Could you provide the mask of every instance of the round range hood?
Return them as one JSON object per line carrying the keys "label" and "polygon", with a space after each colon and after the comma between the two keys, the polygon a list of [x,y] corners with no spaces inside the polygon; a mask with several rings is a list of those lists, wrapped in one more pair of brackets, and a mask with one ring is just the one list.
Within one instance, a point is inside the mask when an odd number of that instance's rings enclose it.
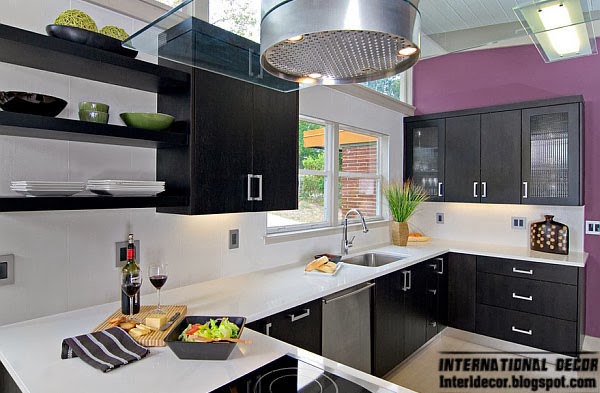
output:
{"label": "round range hood", "polygon": [[363,82],[388,77],[406,70],[413,66],[420,57],[419,39],[420,19],[417,0],[262,0],[261,21],[261,65],[268,72],[278,77],[300,83],[328,85]]}

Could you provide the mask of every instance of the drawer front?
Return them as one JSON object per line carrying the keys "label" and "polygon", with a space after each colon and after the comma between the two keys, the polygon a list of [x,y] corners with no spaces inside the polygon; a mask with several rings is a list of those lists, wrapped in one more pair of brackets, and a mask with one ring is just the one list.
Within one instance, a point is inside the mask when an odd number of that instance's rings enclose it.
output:
{"label": "drawer front", "polygon": [[495,306],[552,317],[575,321],[577,320],[577,286],[505,276],[478,272],[477,277],[477,303]]}
{"label": "drawer front", "polygon": [[477,256],[477,271],[523,278],[561,283],[575,285],[577,285],[578,275],[578,267],[542,263],[491,257]]}
{"label": "drawer front", "polygon": [[485,335],[557,353],[569,354],[577,351],[577,329],[576,322],[568,321],[490,306],[477,304],[477,315],[476,332]]}

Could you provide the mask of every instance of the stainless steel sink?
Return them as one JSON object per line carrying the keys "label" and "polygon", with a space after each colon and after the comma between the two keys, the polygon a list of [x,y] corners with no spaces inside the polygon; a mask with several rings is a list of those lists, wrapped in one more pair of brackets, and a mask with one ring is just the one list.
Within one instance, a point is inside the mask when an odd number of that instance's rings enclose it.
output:
{"label": "stainless steel sink", "polygon": [[344,257],[341,261],[345,263],[350,264],[371,267],[377,267],[385,265],[406,258],[406,256],[385,254],[373,252],[363,254],[349,257]]}

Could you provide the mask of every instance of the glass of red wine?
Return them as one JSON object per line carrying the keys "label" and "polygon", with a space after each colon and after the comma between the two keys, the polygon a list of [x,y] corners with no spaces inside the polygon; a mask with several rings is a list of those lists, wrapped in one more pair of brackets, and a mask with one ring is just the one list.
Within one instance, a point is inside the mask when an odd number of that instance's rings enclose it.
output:
{"label": "glass of red wine", "polygon": [[148,275],[151,283],[157,290],[157,294],[158,298],[157,307],[153,312],[154,313],[164,314],[165,312],[161,310],[160,305],[160,291],[166,282],[168,277],[167,272],[167,264],[153,264],[149,266]]}
{"label": "glass of red wine", "polygon": [[134,322],[141,323],[142,321],[137,318],[133,317],[133,308],[134,310],[133,301],[134,297],[140,289],[142,282],[142,277],[139,271],[134,272],[130,271],[123,271],[121,278],[121,286],[122,290],[129,298],[130,305],[129,310],[129,315],[126,320]]}

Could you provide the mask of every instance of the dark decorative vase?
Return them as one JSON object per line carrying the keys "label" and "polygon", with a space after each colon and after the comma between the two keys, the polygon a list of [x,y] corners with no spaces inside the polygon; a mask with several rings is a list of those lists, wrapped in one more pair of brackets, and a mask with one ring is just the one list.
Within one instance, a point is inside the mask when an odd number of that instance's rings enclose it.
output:
{"label": "dark decorative vase", "polygon": [[545,215],[545,221],[537,222],[531,224],[531,229],[530,246],[531,250],[560,254],[568,254],[569,250],[569,231],[568,226],[553,220],[554,215]]}

